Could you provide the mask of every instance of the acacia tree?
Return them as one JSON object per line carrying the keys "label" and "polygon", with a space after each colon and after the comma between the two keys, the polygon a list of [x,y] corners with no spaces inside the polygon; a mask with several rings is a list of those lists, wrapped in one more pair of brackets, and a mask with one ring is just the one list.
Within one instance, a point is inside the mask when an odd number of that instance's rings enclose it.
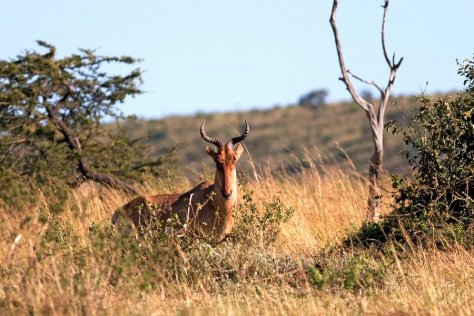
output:
{"label": "acacia tree", "polygon": [[130,139],[120,127],[114,128],[109,124],[103,125],[104,119],[120,121],[127,118],[119,111],[117,105],[124,102],[127,97],[140,94],[141,71],[138,67],[125,75],[110,75],[104,70],[104,66],[111,64],[133,65],[139,61],[130,57],[119,57],[97,56],[94,51],[82,49],[76,54],[61,58],[56,57],[56,47],[38,40],[39,47],[48,50],[44,54],[34,51],[27,51],[11,60],[0,60],[0,204],[15,205],[29,199],[38,189],[52,197],[64,197],[59,189],[61,186],[76,187],[86,180],[91,180],[131,193],[136,192],[126,180],[133,179],[137,180],[144,172],[158,173],[161,165],[166,161],[167,157],[151,159],[147,157],[146,147],[137,139]]}
{"label": "acacia tree", "polygon": [[[338,0],[334,0],[330,18],[330,22],[333,31],[341,73],[340,79],[345,85],[355,103],[361,107],[365,112],[368,118],[371,130],[374,147],[374,153],[370,161],[369,174],[369,197],[368,201],[369,211],[367,216],[368,220],[378,221],[380,214],[380,206],[381,192],[379,184],[383,169],[383,160],[384,150],[383,146],[384,118],[385,110],[389,102],[390,93],[396,77],[397,72],[404,58],[395,61],[395,54],[390,58],[385,45],[385,25],[389,2],[385,0],[382,6],[383,10],[383,14],[381,30],[381,39],[383,55],[390,71],[388,81],[384,89],[374,82],[365,80],[351,72],[347,68],[343,56],[336,19]],[[374,87],[380,94],[380,101],[377,111],[372,103],[360,96],[354,87],[351,81],[351,77],[362,82]]]}

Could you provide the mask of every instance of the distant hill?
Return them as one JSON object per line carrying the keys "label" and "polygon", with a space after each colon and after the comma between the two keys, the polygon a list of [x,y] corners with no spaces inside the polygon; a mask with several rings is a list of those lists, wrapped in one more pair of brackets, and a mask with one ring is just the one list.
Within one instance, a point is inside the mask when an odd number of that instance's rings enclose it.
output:
{"label": "distant hill", "polygon": [[[215,114],[198,114],[191,116],[179,116],[156,120],[141,120],[125,125],[126,130],[135,136],[143,136],[148,135],[153,154],[163,154],[174,145],[178,145],[178,155],[180,170],[186,175],[193,178],[193,172],[200,172],[209,162],[204,150],[206,143],[200,138],[199,129],[202,121],[206,120],[206,132],[212,137],[217,137],[225,141],[242,131],[245,118],[250,123],[250,133],[245,143],[256,166],[260,167],[269,166],[291,168],[301,165],[301,159],[307,150],[313,155],[319,153],[328,164],[345,164],[345,151],[359,171],[366,172],[373,148],[368,121],[363,111],[353,103],[325,104],[315,108],[295,105],[264,110],[256,110]],[[405,146],[399,137],[386,133],[384,167],[391,172],[408,168],[398,152]],[[414,97],[400,97],[393,99],[386,112],[386,122],[390,120],[404,121],[404,116],[410,116],[417,105]],[[249,168],[248,159],[243,159],[248,161],[241,164],[243,168]]]}

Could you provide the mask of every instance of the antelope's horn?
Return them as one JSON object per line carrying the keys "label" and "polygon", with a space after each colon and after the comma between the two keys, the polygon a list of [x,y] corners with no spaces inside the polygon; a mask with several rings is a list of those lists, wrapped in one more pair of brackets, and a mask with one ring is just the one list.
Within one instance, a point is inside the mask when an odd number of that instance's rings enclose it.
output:
{"label": "antelope's horn", "polygon": [[201,126],[200,131],[200,132],[202,139],[217,146],[217,147],[221,147],[223,146],[222,142],[218,139],[216,138],[212,138],[206,135],[208,134],[205,133],[204,124],[205,126],[205,122],[204,120]]}
{"label": "antelope's horn", "polygon": [[237,143],[242,141],[248,136],[249,130],[249,125],[247,121],[248,120],[245,120],[245,124],[246,126],[244,131],[242,135],[238,137],[235,137],[231,139],[232,144],[237,144]]}

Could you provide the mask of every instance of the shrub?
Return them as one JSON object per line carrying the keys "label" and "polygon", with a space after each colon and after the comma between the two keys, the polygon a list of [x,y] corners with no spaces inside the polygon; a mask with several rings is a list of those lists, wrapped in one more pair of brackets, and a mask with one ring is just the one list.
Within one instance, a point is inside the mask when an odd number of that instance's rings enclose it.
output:
{"label": "shrub", "polygon": [[290,206],[285,205],[278,196],[274,196],[268,201],[264,201],[262,210],[259,209],[253,198],[253,192],[248,190],[243,185],[243,193],[242,202],[236,211],[237,223],[231,238],[245,243],[249,245],[258,245],[267,248],[275,243],[278,237],[280,230],[281,224],[286,222],[294,215],[294,209]]}
{"label": "shrub", "polygon": [[[387,275],[387,271],[392,263],[380,252],[374,252],[370,249],[361,249],[351,252],[341,251],[342,248],[336,247],[320,254],[315,258],[313,264],[308,264],[306,269],[309,283],[320,290],[327,289],[331,291],[342,289],[348,290],[354,292],[364,290],[372,290],[383,285]],[[379,259],[384,258],[384,260]]]}
{"label": "shrub", "polygon": [[474,61],[465,61],[459,65],[459,74],[465,77],[466,90],[453,95],[436,99],[424,96],[420,97],[421,105],[417,113],[408,123],[407,128],[401,128],[393,121],[387,125],[396,134],[401,134],[405,142],[411,149],[402,153],[413,169],[413,175],[409,177],[392,176],[393,187],[397,189],[394,212],[381,224],[368,224],[357,234],[356,239],[363,242],[395,240],[403,242],[410,240],[417,242],[434,242],[438,246],[446,246],[453,242],[471,246],[474,242],[473,228],[474,199]]}

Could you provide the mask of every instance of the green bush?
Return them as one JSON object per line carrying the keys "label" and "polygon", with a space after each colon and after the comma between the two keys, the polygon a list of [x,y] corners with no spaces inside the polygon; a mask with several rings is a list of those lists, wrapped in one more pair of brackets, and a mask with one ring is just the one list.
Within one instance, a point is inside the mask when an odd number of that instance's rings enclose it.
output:
{"label": "green bush", "polygon": [[373,249],[359,249],[355,251],[347,252],[342,249],[337,247],[321,253],[316,256],[313,263],[307,265],[306,269],[309,283],[315,287],[321,290],[327,289],[331,291],[343,289],[353,292],[364,290],[373,290],[384,285],[388,270],[392,263],[387,256],[381,252],[373,251]]}
{"label": "green bush", "polygon": [[278,237],[280,230],[281,224],[286,222],[294,215],[294,209],[290,206],[285,205],[278,196],[273,196],[271,200],[263,202],[263,209],[259,209],[253,198],[253,192],[247,190],[245,186],[242,186],[243,192],[242,202],[236,210],[236,226],[233,234],[229,237],[238,241],[243,242],[249,245],[258,245],[267,248],[274,244]]}
{"label": "green bush", "polygon": [[367,224],[353,239],[364,243],[383,242],[389,240],[401,242],[411,241],[424,243],[429,242],[442,247],[455,243],[466,245],[474,244],[473,224],[474,206],[474,61],[465,61],[459,65],[459,74],[465,77],[466,90],[455,94],[437,99],[424,96],[420,97],[421,105],[416,115],[408,122],[407,127],[402,128],[392,121],[388,125],[393,133],[402,135],[405,142],[411,148],[402,153],[413,169],[413,174],[408,177],[393,176],[393,185],[396,191],[394,210],[381,224]]}

